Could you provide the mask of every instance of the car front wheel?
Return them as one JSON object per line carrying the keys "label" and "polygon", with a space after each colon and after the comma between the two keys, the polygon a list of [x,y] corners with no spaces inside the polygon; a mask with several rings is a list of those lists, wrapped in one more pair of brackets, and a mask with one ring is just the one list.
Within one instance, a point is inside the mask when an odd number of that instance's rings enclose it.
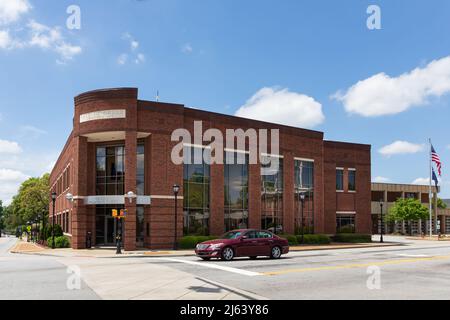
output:
{"label": "car front wheel", "polygon": [[276,246],[274,247],[273,247],[271,251],[271,255],[270,258],[273,259],[279,259],[281,256],[282,255],[281,248],[277,246]]}
{"label": "car front wheel", "polygon": [[234,252],[232,248],[228,247],[227,247],[223,249],[222,254],[222,259],[226,261],[230,261],[233,260],[234,256]]}

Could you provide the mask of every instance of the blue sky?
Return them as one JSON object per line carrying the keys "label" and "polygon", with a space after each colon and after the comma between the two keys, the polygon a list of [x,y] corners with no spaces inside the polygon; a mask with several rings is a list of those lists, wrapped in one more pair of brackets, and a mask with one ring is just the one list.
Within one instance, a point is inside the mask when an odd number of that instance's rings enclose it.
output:
{"label": "blue sky", "polygon": [[[445,166],[450,162],[450,145],[448,124],[450,117],[450,18],[450,2],[446,0],[419,1],[415,0],[364,1],[360,0],[327,1],[219,0],[97,0],[93,1],[77,0],[1,0],[0,10],[0,199],[9,200],[22,180],[50,170],[72,127],[73,97],[82,92],[98,88],[132,86],[139,87],[140,99],[153,100],[158,89],[162,101],[180,103],[211,111],[273,119],[269,109],[283,110],[282,115],[276,115],[276,121],[324,131],[326,139],[373,144],[373,180],[404,183],[420,182],[428,177],[428,157],[427,140],[430,136],[443,161],[442,197],[450,198],[450,176]],[[69,30],[66,26],[67,6],[77,4],[81,10],[81,30]],[[366,8],[373,3],[381,8],[381,30],[368,30]]]}

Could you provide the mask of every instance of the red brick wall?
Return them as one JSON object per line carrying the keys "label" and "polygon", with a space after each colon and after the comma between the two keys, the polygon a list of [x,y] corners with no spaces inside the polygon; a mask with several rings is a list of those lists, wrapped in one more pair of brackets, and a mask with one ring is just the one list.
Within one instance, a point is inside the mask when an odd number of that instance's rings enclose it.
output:
{"label": "red brick wall", "polygon": [[[357,232],[370,233],[370,146],[324,141],[321,132],[282,126],[187,108],[180,105],[137,100],[137,89],[127,88],[123,89],[94,91],[83,94],[75,98],[75,108],[74,129],[51,175],[51,183],[55,182],[61,172],[70,162],[72,175],[70,193],[79,196],[95,195],[95,143],[88,143],[84,135],[97,132],[118,131],[125,132],[126,162],[126,175],[125,190],[136,192],[136,143],[138,133],[146,133],[145,143],[146,157],[145,169],[146,177],[145,194],[153,196],[152,205],[145,208],[145,228],[149,225],[150,236],[145,235],[145,245],[154,248],[167,248],[173,246],[175,225],[173,187],[174,183],[183,186],[183,166],[171,163],[171,150],[178,142],[171,142],[171,134],[175,129],[186,128],[193,134],[194,120],[203,121],[203,131],[212,128],[217,128],[225,135],[225,129],[280,129],[280,152],[284,157],[284,192],[283,199],[285,232],[294,233],[294,157],[313,159],[315,164],[314,178],[315,186],[314,202],[315,212],[315,232],[334,234],[336,225],[336,211],[357,211]],[[95,240],[95,206],[85,206],[82,200],[69,203],[61,194],[57,202],[57,210],[72,210],[72,220],[73,248],[80,248],[84,246],[86,232],[91,231]],[[224,232],[224,187],[223,165],[211,165],[210,232],[216,236]],[[260,165],[251,165],[249,169],[249,225],[254,228],[259,228],[261,215]],[[353,168],[357,169],[357,193],[336,194],[335,185],[335,167]],[[127,119],[98,120],[79,124],[80,115],[89,112],[112,109],[127,109]],[[135,200],[130,204],[127,199],[126,206],[129,214],[125,227],[125,247],[129,250],[135,249],[136,227],[136,204]],[[183,190],[181,189],[178,202],[178,218],[177,223],[178,237],[182,237],[183,223]]]}

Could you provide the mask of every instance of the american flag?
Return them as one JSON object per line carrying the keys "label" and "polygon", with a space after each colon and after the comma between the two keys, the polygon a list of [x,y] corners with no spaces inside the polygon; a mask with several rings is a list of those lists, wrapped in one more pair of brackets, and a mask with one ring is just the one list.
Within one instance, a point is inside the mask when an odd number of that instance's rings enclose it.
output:
{"label": "american flag", "polygon": [[432,161],[436,164],[439,176],[442,176],[442,164],[439,156],[436,152],[433,146],[431,146],[431,157]]}

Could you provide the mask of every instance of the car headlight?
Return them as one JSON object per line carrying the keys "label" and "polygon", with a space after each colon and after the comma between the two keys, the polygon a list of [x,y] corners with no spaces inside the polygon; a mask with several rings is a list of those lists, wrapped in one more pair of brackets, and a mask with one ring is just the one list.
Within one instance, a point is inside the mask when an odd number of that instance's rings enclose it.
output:
{"label": "car headlight", "polygon": [[210,249],[213,250],[220,250],[223,245],[224,244],[220,243],[218,244],[214,244],[210,246]]}

